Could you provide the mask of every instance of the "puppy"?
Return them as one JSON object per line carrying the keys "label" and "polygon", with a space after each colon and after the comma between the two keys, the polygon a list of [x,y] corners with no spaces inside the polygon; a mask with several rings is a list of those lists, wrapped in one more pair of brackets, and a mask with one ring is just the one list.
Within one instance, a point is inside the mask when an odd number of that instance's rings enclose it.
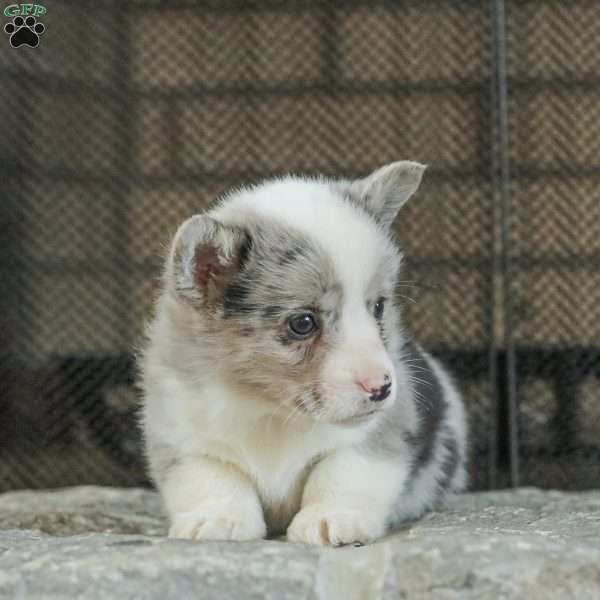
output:
{"label": "puppy", "polygon": [[173,240],[164,271],[163,287],[140,361],[144,394],[143,423],[149,465],[170,517],[170,537],[200,540],[249,540],[286,533],[289,541],[335,545],[372,542],[403,520],[416,518],[465,486],[466,423],[461,398],[443,367],[405,334],[394,297],[402,256],[389,231],[397,213],[419,186],[425,166],[405,161],[386,165],[365,178],[354,181],[286,177],[230,193],[208,213],[194,216],[182,224]]}

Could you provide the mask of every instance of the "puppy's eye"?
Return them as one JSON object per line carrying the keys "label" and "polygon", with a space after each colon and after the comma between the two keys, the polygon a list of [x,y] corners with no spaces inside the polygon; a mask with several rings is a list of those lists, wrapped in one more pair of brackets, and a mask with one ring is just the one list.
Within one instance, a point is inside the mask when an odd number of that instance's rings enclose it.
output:
{"label": "puppy's eye", "polygon": [[383,315],[385,303],[385,299],[380,297],[376,302],[374,306],[373,312],[374,316],[377,320],[381,319]]}
{"label": "puppy's eye", "polygon": [[313,315],[309,313],[305,313],[300,315],[292,317],[288,322],[288,328],[296,337],[305,338],[317,330],[317,324]]}

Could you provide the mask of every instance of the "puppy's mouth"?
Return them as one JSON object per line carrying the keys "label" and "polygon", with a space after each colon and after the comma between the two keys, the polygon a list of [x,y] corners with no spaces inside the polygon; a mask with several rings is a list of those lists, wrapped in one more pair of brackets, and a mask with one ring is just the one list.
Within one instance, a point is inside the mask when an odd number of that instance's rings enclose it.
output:
{"label": "puppy's mouth", "polygon": [[378,413],[383,412],[383,407],[378,406],[367,411],[359,413],[343,418],[337,418],[327,415],[327,411],[322,411],[323,408],[327,406],[318,390],[313,388],[308,396],[309,402],[307,403],[305,398],[296,404],[300,410],[316,420],[334,425],[339,425],[345,427],[351,427],[363,424],[374,419]]}
{"label": "puppy's mouth", "polygon": [[355,415],[342,419],[332,421],[332,423],[338,425],[351,426],[361,424],[366,422],[372,419],[376,414],[381,412],[381,409],[374,409],[367,412]]}

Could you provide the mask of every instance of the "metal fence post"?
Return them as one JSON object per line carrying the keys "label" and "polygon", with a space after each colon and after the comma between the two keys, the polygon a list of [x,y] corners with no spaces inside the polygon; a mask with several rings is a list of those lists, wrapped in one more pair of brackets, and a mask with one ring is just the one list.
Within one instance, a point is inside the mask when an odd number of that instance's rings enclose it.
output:
{"label": "metal fence post", "polygon": [[511,294],[512,261],[510,244],[511,206],[509,144],[508,119],[507,41],[505,1],[501,0],[492,0],[493,37],[492,70],[493,131],[492,142],[492,158],[494,165],[494,182],[496,199],[499,204],[501,253],[500,258],[500,266],[502,278],[502,297],[503,341],[506,353],[506,372],[500,375],[506,377],[509,447],[510,483],[514,488],[519,482],[518,410],[517,399],[516,363],[514,341],[513,304]]}

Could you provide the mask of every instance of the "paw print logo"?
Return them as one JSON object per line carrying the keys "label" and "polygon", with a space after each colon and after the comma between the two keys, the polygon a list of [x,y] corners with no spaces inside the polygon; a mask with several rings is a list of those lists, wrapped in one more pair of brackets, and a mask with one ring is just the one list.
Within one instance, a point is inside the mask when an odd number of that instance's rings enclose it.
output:
{"label": "paw print logo", "polygon": [[25,20],[20,16],[16,16],[11,23],[7,23],[4,28],[5,32],[10,35],[10,45],[15,48],[25,45],[34,48],[38,46],[39,42],[39,36],[43,34],[45,30],[45,26],[41,22],[37,22],[36,17],[28,16]]}

